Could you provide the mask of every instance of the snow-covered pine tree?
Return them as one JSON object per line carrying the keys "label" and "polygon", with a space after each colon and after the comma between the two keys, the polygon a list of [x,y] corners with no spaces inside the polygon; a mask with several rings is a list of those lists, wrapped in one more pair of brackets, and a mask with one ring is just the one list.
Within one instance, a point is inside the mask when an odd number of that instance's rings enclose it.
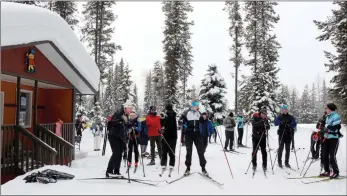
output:
{"label": "snow-covered pine tree", "polygon": [[289,105],[290,96],[288,88],[288,86],[283,84],[281,86],[280,92],[278,96],[278,100],[279,104],[282,104],[280,105],[284,104]]}
{"label": "snow-covered pine tree", "polygon": [[105,116],[108,116],[114,113],[114,98],[113,100],[114,93],[112,83],[113,85],[114,74],[113,69],[109,69],[108,78],[107,80],[106,87],[103,99],[103,111]]}
{"label": "snow-covered pine tree", "polygon": [[311,95],[310,93],[311,99],[311,119],[315,121],[319,119],[316,118],[318,117],[317,104],[319,104],[317,100],[317,90],[314,83],[312,84]]}
{"label": "snow-covered pine tree", "polygon": [[228,12],[228,18],[230,23],[229,32],[229,36],[232,38],[233,42],[230,50],[231,50],[232,55],[230,61],[234,63],[233,64],[235,68],[235,113],[239,113],[238,106],[238,88],[237,90],[238,84],[238,70],[241,65],[242,61],[243,63],[243,58],[241,53],[242,45],[243,47],[242,39],[244,35],[242,18],[240,12],[240,6],[238,1],[226,1],[224,10]]}
{"label": "snow-covered pine tree", "polygon": [[104,114],[102,110],[99,102],[95,102],[95,103],[89,114],[89,119],[93,122],[97,122],[101,121],[103,123],[105,119],[104,116]]}
{"label": "snow-covered pine tree", "polygon": [[57,13],[70,25],[72,29],[76,29],[75,28],[79,21],[78,22],[77,15],[77,2],[73,1],[49,1],[47,5],[45,7]]}
{"label": "snow-covered pine tree", "polygon": [[321,106],[323,111],[325,106],[329,101],[329,95],[328,88],[327,88],[325,80],[323,80],[322,88],[321,97]]}
{"label": "snow-covered pine tree", "polygon": [[278,51],[280,45],[276,39],[276,35],[271,34],[275,24],[280,20],[274,9],[278,2],[262,1],[247,1],[245,4],[246,18],[244,20],[248,22],[245,33],[246,47],[249,51],[251,59],[246,62],[246,65],[251,66],[252,76],[251,81],[254,89],[252,97],[253,102],[252,103],[251,112],[256,112],[262,107],[266,107],[268,110],[268,116],[274,118],[279,110],[279,106],[276,95],[276,91],[279,86],[279,82],[277,76],[279,69],[275,67],[278,61],[279,56]]}
{"label": "snow-covered pine tree", "polygon": [[241,111],[245,114],[250,114],[251,112],[251,107],[253,91],[253,88],[251,80],[252,76],[246,76],[242,75],[241,77],[241,81],[239,85],[240,87],[238,91],[238,97],[237,95],[238,101],[238,105],[239,111]]}
{"label": "snow-covered pine tree", "polygon": [[152,83],[152,74],[150,70],[146,77],[145,91],[144,100],[144,106],[143,111],[146,113],[148,113],[150,107],[153,103],[153,95],[152,88],[153,90]]}
{"label": "snow-covered pine tree", "polygon": [[300,110],[299,118],[299,122],[302,123],[306,124],[313,123],[314,121],[312,118],[312,107],[311,100],[309,92],[308,85],[305,85],[305,88],[303,92],[302,96],[300,100],[300,105],[299,112]]}
{"label": "snow-covered pine tree", "polygon": [[[115,14],[113,13],[114,1],[90,1],[83,5],[83,9],[82,13],[85,24],[81,29],[82,37],[82,41],[87,43],[88,48],[91,50],[91,55],[94,59],[99,69],[100,73],[100,79],[99,90],[101,85],[107,77],[108,70],[113,66],[112,58],[118,49],[121,49],[121,47],[115,44],[112,40],[112,36],[114,33],[114,28],[111,26],[114,22],[116,18]],[[98,92],[96,98],[99,101],[100,92]]]}
{"label": "snow-covered pine tree", "polygon": [[132,101],[134,104],[137,112],[140,112],[138,100],[138,89],[136,83],[134,85],[133,92],[133,96],[134,94]]}
{"label": "snow-covered pine tree", "polygon": [[290,98],[288,103],[289,107],[289,113],[293,115],[295,118],[299,118],[299,114],[300,114],[299,110],[301,106],[300,104],[300,100],[298,96],[297,90],[294,88],[291,93]]}
{"label": "snow-covered pine tree", "polygon": [[39,2],[40,4],[40,1],[12,1],[12,2],[25,4],[29,5],[33,5],[37,6]]}
{"label": "snow-covered pine tree", "polygon": [[80,115],[82,116],[82,120],[84,120],[86,122],[90,121],[89,120],[89,118],[87,116],[88,112],[85,107],[76,103],[76,108],[75,119],[77,119],[77,116]]}
{"label": "snow-covered pine tree", "polygon": [[124,81],[123,85],[124,83],[123,89],[125,90],[124,97],[124,102],[125,102],[129,99],[131,99],[132,100],[134,96],[132,92],[131,91],[131,87],[133,83],[131,79],[131,71],[133,70],[130,70],[129,65],[130,64],[127,64],[124,70]]}
{"label": "snow-covered pine tree", "polygon": [[336,54],[332,54],[331,52],[325,51],[325,55],[329,62],[324,66],[328,67],[328,71],[336,72],[336,75],[332,77],[331,83],[335,84],[331,90],[331,94],[337,102],[340,107],[339,110],[342,116],[343,120],[347,121],[347,65],[346,67],[347,61],[347,14],[347,1],[334,1],[334,4],[338,7],[332,11],[332,16],[328,17],[327,21],[322,22],[314,21],[318,28],[323,33],[317,39],[320,41],[325,41],[329,40],[336,49]]}
{"label": "snow-covered pine tree", "polygon": [[[205,107],[208,112],[213,112],[217,117],[220,116],[227,110],[226,105],[225,99],[226,89],[226,85],[223,78],[218,71],[216,65],[213,64],[208,66],[207,73],[206,73],[204,78],[201,83],[201,89],[199,99],[200,101]],[[212,111],[208,111],[210,107]]]}
{"label": "snow-covered pine tree", "polygon": [[[165,15],[165,26],[164,33],[163,48],[165,56],[164,60],[165,74],[166,83],[165,84],[165,92],[164,101],[173,103],[174,105],[179,103],[177,85],[180,78],[180,73],[185,69],[185,73],[189,73],[189,69],[191,57],[191,49],[190,43],[185,43],[190,41],[190,37],[189,28],[192,23],[188,19],[188,13],[192,12],[193,8],[188,1],[167,1],[163,3],[163,11]],[[182,63],[185,62],[185,65]]]}
{"label": "snow-covered pine tree", "polygon": [[161,63],[158,61],[157,60],[154,64],[154,67],[152,77],[152,86],[153,94],[152,98],[153,100],[153,104],[158,107],[162,107],[164,104],[164,98],[163,89],[165,88],[164,85],[164,74]]}

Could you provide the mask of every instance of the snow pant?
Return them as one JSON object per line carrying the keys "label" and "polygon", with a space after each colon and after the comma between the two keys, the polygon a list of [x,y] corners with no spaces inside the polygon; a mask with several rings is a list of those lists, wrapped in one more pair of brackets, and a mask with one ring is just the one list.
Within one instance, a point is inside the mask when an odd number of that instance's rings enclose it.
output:
{"label": "snow pant", "polygon": [[242,128],[238,128],[238,144],[241,145],[242,145],[243,133],[244,129]]}
{"label": "snow pant", "polygon": [[214,141],[216,144],[217,133],[215,129],[214,128],[214,133],[209,136],[209,141],[211,144],[211,138],[213,135]]}
{"label": "snow pant", "polygon": [[141,154],[145,153],[147,149],[147,145],[141,145]]}
{"label": "snow pant", "polygon": [[[234,142],[234,131],[225,131],[226,141],[225,139],[225,144],[224,148],[227,149],[228,145],[230,150],[234,149],[233,148]],[[230,143],[230,147],[229,145]]]}
{"label": "snow pant", "polygon": [[[321,140],[315,141],[311,139],[311,145],[310,149],[312,156],[312,158],[317,159],[319,158],[319,153],[321,152],[320,149],[321,144]],[[322,157],[322,154],[321,155]]]}
{"label": "snow pant", "polygon": [[208,144],[208,137],[210,136],[205,135],[207,136],[202,136],[204,148],[204,151],[206,151]]}
{"label": "snow pant", "polygon": [[150,136],[149,139],[150,139],[151,153],[151,161],[155,161],[155,144],[157,145],[158,153],[161,160],[162,156],[162,146],[161,139],[162,141],[162,136]]}
{"label": "snow pant", "polygon": [[[259,148],[261,149],[262,157],[263,164],[262,164],[265,169],[267,166],[267,160],[266,143],[266,137],[264,134],[262,138],[261,139],[261,135],[259,135],[253,134],[252,139],[252,144],[253,148],[252,155],[252,163],[253,167],[256,167],[257,165],[257,153]],[[258,150],[257,147],[257,145],[258,146]],[[259,147],[258,145],[259,144]]]}
{"label": "snow pant", "polygon": [[186,164],[187,168],[190,168],[191,164],[193,147],[193,142],[195,145],[199,158],[200,165],[203,169],[204,168],[206,164],[206,160],[204,156],[204,146],[202,137],[199,131],[195,132],[187,132],[186,135],[186,155],[185,166]]}
{"label": "snow pant", "polygon": [[[289,164],[290,150],[290,146],[292,142],[292,137],[291,133],[288,134],[284,133],[283,135],[283,139],[282,137],[281,139],[282,135],[279,135],[278,142],[279,140],[278,157],[278,163],[281,164],[282,164],[282,155],[284,147],[285,147],[285,164]],[[281,140],[282,138],[282,142]]]}
{"label": "snow pant", "polygon": [[339,171],[336,158],[336,154],[338,149],[339,143],[339,139],[326,139],[323,146],[324,148],[323,152],[324,154],[324,168],[325,172],[330,172],[329,165],[330,164],[335,174],[339,174]]}
{"label": "snow pant", "polygon": [[293,129],[292,134],[292,141],[291,139],[292,149],[296,148],[295,147],[295,138],[294,140],[295,135],[295,131]]}
{"label": "snow pant", "polygon": [[100,150],[101,138],[101,137],[99,134],[98,136],[94,136],[94,150]]}
{"label": "snow pant", "polygon": [[126,160],[127,158],[128,148],[127,144],[129,141],[129,139],[127,138],[124,143],[123,145],[125,145],[123,147],[124,151],[123,156],[123,160]]}
{"label": "snow pant", "polygon": [[181,132],[182,130],[181,135],[181,140],[182,146],[185,146],[185,134],[186,134],[184,130],[182,128]]}
{"label": "snow pant", "polygon": [[163,138],[162,141],[162,148],[163,152],[161,162],[161,166],[167,166],[167,162],[168,156],[168,154],[170,158],[169,165],[170,166],[174,167],[175,165],[175,152],[177,140],[177,138],[170,138],[166,140],[166,142],[163,140],[166,138]]}
{"label": "snow pant", "polygon": [[76,131],[76,135],[82,137],[82,130],[81,129],[77,129]]}
{"label": "snow pant", "polygon": [[107,169],[106,173],[119,173],[120,171],[120,167],[122,158],[122,154],[124,150],[125,142],[121,139],[112,135],[109,135],[108,137],[112,152],[112,156],[110,158]]}
{"label": "snow pant", "polygon": [[128,158],[127,160],[131,165],[132,161],[132,155],[133,153],[131,152],[134,152],[135,156],[135,163],[138,163],[139,161],[139,157],[138,144],[139,142],[137,137],[133,137],[131,138],[130,139],[128,145]]}

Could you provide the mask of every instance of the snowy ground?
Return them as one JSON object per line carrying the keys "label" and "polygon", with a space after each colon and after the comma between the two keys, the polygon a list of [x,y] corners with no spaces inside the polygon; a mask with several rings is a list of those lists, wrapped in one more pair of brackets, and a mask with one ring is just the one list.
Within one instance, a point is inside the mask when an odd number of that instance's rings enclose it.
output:
{"label": "snowy ground", "polygon": [[[233,180],[231,176],[223,153],[219,144],[209,144],[206,154],[207,164],[206,168],[210,176],[224,184],[224,188],[220,188],[211,182],[196,174],[171,184],[162,183],[155,187],[134,183],[129,184],[125,181],[115,180],[81,181],[77,179],[92,177],[104,177],[106,167],[111,153],[108,145],[106,156],[101,156],[101,152],[93,152],[93,139],[92,135],[89,131],[85,131],[81,147],[81,151],[88,157],[79,159],[73,162],[71,167],[59,166],[47,166],[39,170],[50,168],[76,175],[75,179],[66,181],[59,181],[54,184],[40,184],[38,183],[26,184],[23,179],[27,174],[19,177],[1,186],[2,194],[8,195],[9,194],[23,195],[32,194],[36,195],[67,194],[92,195],[97,194],[101,195],[140,194],[152,195],[165,194],[225,194],[229,195],[252,194],[284,194],[289,195],[293,194],[326,195],[346,195],[346,180],[340,180],[310,184],[304,184],[299,180],[289,180],[285,178],[287,174],[282,170],[275,166],[274,171],[276,175],[272,175],[269,156],[268,157],[268,179],[265,179],[263,172],[260,170],[261,162],[261,152],[258,153],[258,171],[253,180],[251,170],[245,175],[251,156],[251,149],[241,148],[236,150],[247,153],[238,155],[227,153],[228,157],[234,177]],[[315,125],[299,125],[296,135],[296,148],[302,148],[296,152],[300,169],[302,168],[308,152],[310,143],[310,135]],[[344,127],[342,132],[345,136],[340,142],[339,150],[337,153],[337,158],[340,170],[340,175],[346,175],[346,128]],[[146,179],[156,180],[160,180],[159,174],[160,168],[157,161],[157,166],[145,166]],[[177,174],[177,163],[172,179],[182,175],[185,169],[184,163],[185,157],[185,148],[182,148],[180,174]],[[270,147],[277,150],[277,129],[272,127],[270,137]],[[319,162],[315,162],[311,167],[306,176],[317,175],[320,169]],[[192,172],[201,171],[195,149],[193,152],[193,159]],[[131,177],[136,178],[143,178],[142,166],[139,168],[136,174],[131,173]],[[290,162],[293,168],[297,169],[294,153],[291,153],[291,157]],[[251,147],[251,137],[248,137],[247,145]],[[291,177],[299,176],[299,173],[291,172]],[[125,168],[122,164],[121,173],[125,175]],[[273,160],[275,156],[274,150],[271,154]],[[248,127],[248,135],[250,135],[251,127]],[[176,155],[178,156],[179,146],[176,150]],[[145,158],[145,165],[150,161]],[[165,174],[164,179],[169,179]],[[244,136],[244,144],[247,140]]]}

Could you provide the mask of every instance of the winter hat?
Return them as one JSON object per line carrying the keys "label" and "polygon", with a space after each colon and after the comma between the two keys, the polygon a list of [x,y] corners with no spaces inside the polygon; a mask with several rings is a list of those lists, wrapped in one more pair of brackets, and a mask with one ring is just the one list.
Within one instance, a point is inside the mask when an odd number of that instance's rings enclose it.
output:
{"label": "winter hat", "polygon": [[234,117],[234,116],[233,112],[230,112],[229,115],[230,117]]}
{"label": "winter hat", "polygon": [[193,101],[191,104],[192,107],[199,107],[199,102],[197,101]]}
{"label": "winter hat", "polygon": [[151,111],[153,111],[151,110],[156,111],[156,106],[150,106],[149,110]]}
{"label": "winter hat", "polygon": [[288,106],[284,104],[281,106],[282,111],[283,110],[288,110]]}
{"label": "winter hat", "polygon": [[330,109],[332,111],[333,111],[337,110],[337,106],[333,103],[330,103],[325,106]]}
{"label": "winter hat", "polygon": [[165,107],[166,110],[168,111],[172,111],[173,109],[173,105],[171,103],[167,103]]}
{"label": "winter hat", "polygon": [[203,112],[202,115],[206,115],[207,117],[207,113],[205,112]]}
{"label": "winter hat", "polygon": [[264,107],[263,107],[260,109],[260,113],[267,114],[267,109]]}
{"label": "winter hat", "polygon": [[124,103],[123,107],[126,108],[132,108],[133,109],[134,108],[134,104],[129,100],[128,100]]}

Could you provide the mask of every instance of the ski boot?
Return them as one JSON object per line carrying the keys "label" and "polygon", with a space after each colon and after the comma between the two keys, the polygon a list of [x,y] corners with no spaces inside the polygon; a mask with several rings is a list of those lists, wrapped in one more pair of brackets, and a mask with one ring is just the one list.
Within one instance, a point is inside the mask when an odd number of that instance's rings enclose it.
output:
{"label": "ski boot", "polygon": [[208,173],[204,167],[202,169],[202,173],[203,175],[208,176]]}
{"label": "ski boot", "polygon": [[138,166],[138,162],[135,162],[135,163],[134,167],[135,165],[133,173],[136,173]]}
{"label": "ski boot", "polygon": [[278,165],[282,170],[283,168],[282,162],[278,162]]}
{"label": "ski boot", "polygon": [[253,165],[252,168],[253,171],[255,171],[257,167],[257,165]]}
{"label": "ski boot", "polygon": [[171,177],[171,173],[173,172],[174,166],[169,166],[169,173],[168,177]]}
{"label": "ski boot", "polygon": [[190,168],[187,167],[186,172],[185,170],[184,176],[186,176],[190,175]]}
{"label": "ski boot", "polygon": [[146,164],[149,166],[155,165],[155,161],[153,160],[151,160],[150,163]]}
{"label": "ski boot", "polygon": [[266,172],[267,171],[267,167],[265,166],[263,166],[263,171]]}
{"label": "ski boot", "polygon": [[291,168],[290,164],[289,163],[285,163],[285,167],[290,168]]}
{"label": "ski boot", "polygon": [[161,178],[163,174],[166,170],[166,166],[161,166],[161,173],[159,175]]}
{"label": "ski boot", "polygon": [[329,177],[330,173],[328,172],[324,172],[319,175],[321,177]]}
{"label": "ski boot", "polygon": [[226,148],[224,148],[225,153],[226,152],[228,152],[230,151]]}
{"label": "ski boot", "polygon": [[108,173],[109,177],[114,178],[122,178],[123,177],[119,172],[115,172],[113,173]]}
{"label": "ski boot", "polygon": [[339,174],[335,173],[334,172],[331,176],[330,174],[330,179],[335,179],[339,177]]}

